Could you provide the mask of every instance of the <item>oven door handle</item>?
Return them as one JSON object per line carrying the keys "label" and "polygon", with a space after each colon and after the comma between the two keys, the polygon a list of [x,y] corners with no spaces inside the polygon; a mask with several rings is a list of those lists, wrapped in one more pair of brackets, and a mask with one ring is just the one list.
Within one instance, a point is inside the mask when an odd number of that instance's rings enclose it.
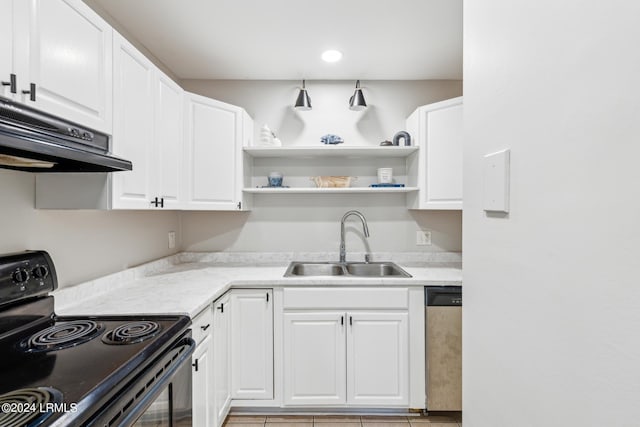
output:
{"label": "oven door handle", "polygon": [[171,381],[177,371],[186,363],[190,363],[190,359],[196,348],[196,342],[190,337],[184,337],[174,349],[184,346],[188,347],[174,363],[154,383],[154,385],[147,390],[144,397],[132,408],[128,411],[126,415],[121,421],[119,425],[124,426],[131,426],[146,410]]}

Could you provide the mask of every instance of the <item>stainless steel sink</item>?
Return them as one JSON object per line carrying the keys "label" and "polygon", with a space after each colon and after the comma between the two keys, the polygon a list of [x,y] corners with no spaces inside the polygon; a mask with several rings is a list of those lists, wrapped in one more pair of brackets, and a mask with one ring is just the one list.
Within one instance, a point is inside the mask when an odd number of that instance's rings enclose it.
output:
{"label": "stainless steel sink", "polygon": [[286,272],[284,277],[295,276],[342,276],[346,274],[346,272],[342,265],[337,263],[317,262],[292,262]]}
{"label": "stainless steel sink", "polygon": [[345,267],[349,275],[361,277],[386,277],[390,276],[399,277],[411,277],[411,275],[409,274],[396,264],[391,262],[371,262],[369,263],[347,263]]}
{"label": "stainless steel sink", "polygon": [[285,273],[284,277],[309,276],[314,276],[318,277],[327,276],[342,276],[365,277],[413,277],[396,264],[392,262],[372,262],[368,263],[354,262],[341,263],[329,262],[299,262],[293,261],[289,266]]}

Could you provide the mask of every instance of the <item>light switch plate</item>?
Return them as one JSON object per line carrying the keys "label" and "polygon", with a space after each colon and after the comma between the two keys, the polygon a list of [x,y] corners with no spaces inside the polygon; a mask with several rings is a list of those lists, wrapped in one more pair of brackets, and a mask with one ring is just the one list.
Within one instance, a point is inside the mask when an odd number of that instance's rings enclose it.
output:
{"label": "light switch plate", "polygon": [[484,164],[484,179],[483,210],[490,212],[498,212],[509,213],[509,207],[510,168],[510,150],[506,149],[501,151],[485,155],[483,160]]}

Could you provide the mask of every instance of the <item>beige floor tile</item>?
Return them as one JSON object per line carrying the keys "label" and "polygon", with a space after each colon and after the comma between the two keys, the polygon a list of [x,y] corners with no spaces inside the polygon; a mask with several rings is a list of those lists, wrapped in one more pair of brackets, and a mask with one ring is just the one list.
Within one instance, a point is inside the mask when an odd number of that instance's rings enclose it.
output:
{"label": "beige floor tile", "polygon": [[233,415],[229,415],[225,421],[225,423],[232,424],[239,423],[246,424],[265,423],[266,419],[266,416],[255,416]]}
{"label": "beige floor tile", "polygon": [[224,426],[231,427],[264,427],[264,423],[249,423],[235,422],[233,423],[225,423]]}
{"label": "beige floor tile", "polygon": [[314,427],[360,427],[361,425],[360,421],[342,422],[319,422],[315,421],[314,423]]}
{"label": "beige floor tile", "polygon": [[322,423],[320,424],[331,423],[360,423],[361,421],[360,416],[354,415],[351,416],[347,415],[322,415],[318,416],[314,416],[314,424]]}
{"label": "beige floor tile", "polygon": [[364,427],[409,427],[409,423],[407,422],[375,422],[365,421],[363,418],[362,425]]}
{"label": "beige floor tile", "polygon": [[453,424],[457,424],[459,420],[441,416],[436,417],[428,418],[422,418],[418,420],[410,420],[411,427],[433,427],[437,424],[445,424],[449,427]]}
{"label": "beige floor tile", "polygon": [[445,422],[434,422],[426,424],[421,424],[422,426],[427,427],[459,427],[458,423],[454,421],[449,422],[449,421]]}
{"label": "beige floor tile", "polygon": [[361,416],[362,422],[386,423],[408,423],[408,417],[404,416],[383,416],[378,415],[374,416]]}
{"label": "beige floor tile", "polygon": [[273,422],[269,422],[265,424],[265,427],[313,427],[313,422],[279,422],[277,423]]}
{"label": "beige floor tile", "polygon": [[266,422],[269,423],[311,423],[314,421],[314,417],[311,415],[278,415],[274,416],[267,416]]}

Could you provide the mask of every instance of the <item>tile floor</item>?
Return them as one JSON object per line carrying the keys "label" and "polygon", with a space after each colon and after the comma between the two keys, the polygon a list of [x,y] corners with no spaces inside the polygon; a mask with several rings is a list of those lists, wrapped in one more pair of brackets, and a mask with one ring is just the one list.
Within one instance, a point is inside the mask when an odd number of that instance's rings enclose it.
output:
{"label": "tile floor", "polygon": [[443,412],[441,413],[432,413],[427,416],[374,416],[340,415],[268,415],[264,416],[250,415],[229,415],[225,421],[224,427],[462,427],[461,412]]}

